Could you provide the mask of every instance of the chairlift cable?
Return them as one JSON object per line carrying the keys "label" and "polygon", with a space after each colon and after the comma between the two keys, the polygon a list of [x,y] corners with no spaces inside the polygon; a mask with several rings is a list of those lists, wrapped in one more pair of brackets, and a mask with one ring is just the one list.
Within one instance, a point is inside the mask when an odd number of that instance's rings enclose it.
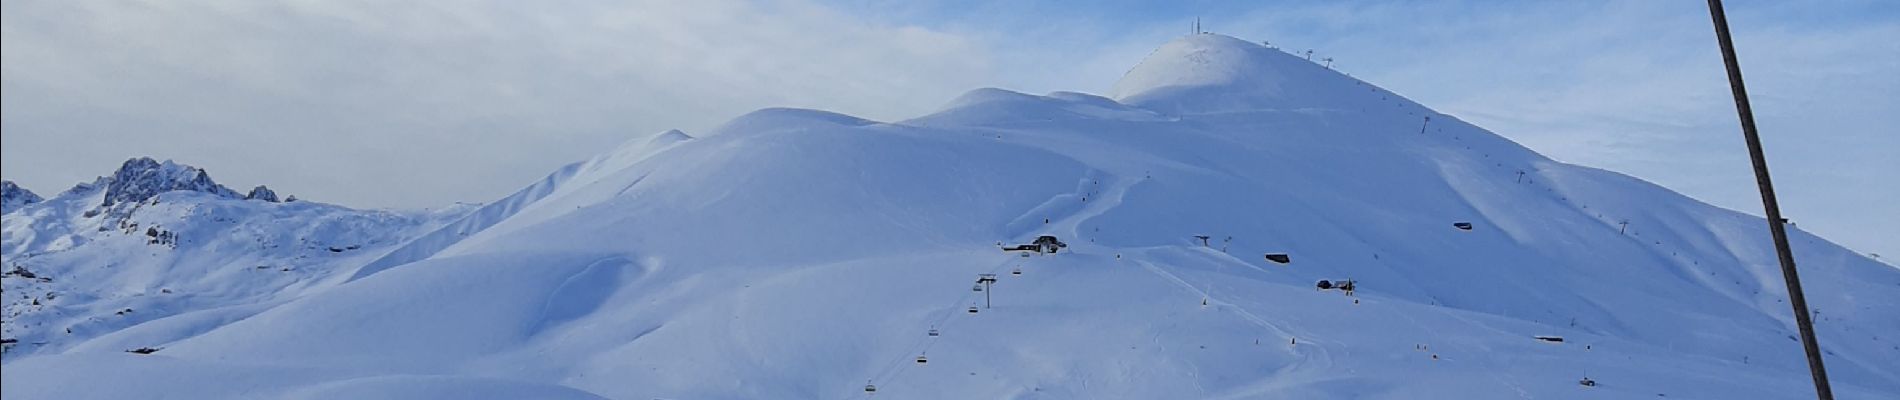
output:
{"label": "chairlift cable", "polygon": [[[922,338],[913,340],[912,345],[906,347],[913,352],[901,354],[872,376],[874,381],[885,382],[887,386],[900,377],[910,368],[917,364],[911,354],[925,354],[940,341],[926,335]],[[971,300],[975,292],[964,292],[952,307],[944,309],[939,316],[933,320],[931,325],[940,331],[945,330],[953,323],[958,315],[957,310],[961,309],[961,305]],[[1004,268],[1021,261],[1011,258],[991,268],[988,273],[993,275]],[[856,394],[868,398],[869,392]]]}

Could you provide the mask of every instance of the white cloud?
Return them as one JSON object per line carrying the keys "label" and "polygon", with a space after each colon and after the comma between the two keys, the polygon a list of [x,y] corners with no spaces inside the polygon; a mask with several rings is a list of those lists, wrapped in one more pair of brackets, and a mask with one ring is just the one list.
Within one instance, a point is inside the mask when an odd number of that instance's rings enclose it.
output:
{"label": "white cloud", "polygon": [[7,177],[48,192],[106,172],[129,156],[152,155],[204,166],[227,183],[266,183],[308,198],[361,206],[433,206],[453,200],[484,201],[498,197],[567,162],[583,159],[606,145],[671,128],[701,130],[753,109],[770,106],[827,108],[881,120],[920,114],[985,81],[990,72],[982,49],[954,36],[915,27],[880,25],[803,3],[756,4],[742,1],[665,2],[353,1],[254,2],[231,1],[55,2],[4,2],[4,146]]}

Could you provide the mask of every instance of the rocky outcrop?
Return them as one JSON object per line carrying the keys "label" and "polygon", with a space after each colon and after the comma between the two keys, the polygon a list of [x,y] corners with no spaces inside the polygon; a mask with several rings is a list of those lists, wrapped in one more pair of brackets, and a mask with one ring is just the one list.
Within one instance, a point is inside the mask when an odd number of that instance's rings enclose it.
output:
{"label": "rocky outcrop", "polygon": [[280,202],[280,199],[276,193],[264,185],[259,185],[252,189],[249,193],[243,197],[247,200],[258,200],[270,202]]}
{"label": "rocky outcrop", "polygon": [[139,157],[127,161],[106,181],[106,191],[102,206],[110,207],[115,204],[143,202],[161,193],[173,191],[193,191],[207,193],[226,198],[242,198],[236,192],[213,181],[204,170],[196,167],[174,163],[169,160],[161,163],[148,157]]}

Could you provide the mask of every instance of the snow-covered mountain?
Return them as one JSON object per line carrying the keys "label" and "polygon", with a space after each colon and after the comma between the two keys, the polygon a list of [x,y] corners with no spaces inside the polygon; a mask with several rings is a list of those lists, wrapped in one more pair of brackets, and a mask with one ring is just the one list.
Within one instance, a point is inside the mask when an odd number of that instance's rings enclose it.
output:
{"label": "snow-covered mountain", "polygon": [[[138,323],[76,345],[7,361],[6,398],[692,398],[1373,398],[1801,398],[1812,390],[1762,219],[1711,206],[1629,176],[1553,161],[1488,131],[1278,50],[1222,35],[1192,35],[1162,46],[1115,84],[1115,98],[1063,92],[1040,96],[995,89],[973,90],[934,114],[883,123],[817,110],[765,109],[696,136],[671,130],[561,169],[545,179],[336,276],[326,288]],[[1839,398],[1888,399],[1900,392],[1900,272],[1802,231],[1791,231]],[[1045,256],[999,250],[1046,234],[1066,242],[1066,249]],[[1353,294],[1315,288],[1319,280],[1355,282]]]}
{"label": "snow-covered mountain", "polygon": [[34,354],[57,353],[144,323],[187,324],[197,319],[207,328],[238,319],[330,284],[325,279],[341,281],[365,261],[465,213],[469,207],[459,206],[431,212],[364,211],[311,202],[278,203],[274,193],[261,186],[245,197],[213,181],[203,169],[137,157],[124,163],[116,172],[42,201],[35,200],[0,217],[5,275],[0,277],[5,321],[0,332],[8,341],[5,362]]}
{"label": "snow-covered mountain", "polygon": [[108,207],[121,203],[135,203],[147,200],[162,193],[176,191],[188,191],[199,192],[222,198],[241,198],[236,192],[214,182],[204,170],[194,167],[174,163],[168,160],[162,163],[147,157],[129,159],[108,179],[103,180],[105,188],[104,199],[102,205]]}
{"label": "snow-covered mountain", "polygon": [[37,203],[43,201],[41,197],[31,191],[19,186],[11,181],[0,180],[0,214],[11,212],[26,205]]}

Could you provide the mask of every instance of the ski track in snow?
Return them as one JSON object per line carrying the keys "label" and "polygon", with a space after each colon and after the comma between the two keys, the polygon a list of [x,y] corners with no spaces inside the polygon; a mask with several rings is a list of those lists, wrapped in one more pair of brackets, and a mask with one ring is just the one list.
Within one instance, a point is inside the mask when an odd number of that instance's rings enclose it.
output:
{"label": "ski track in snow", "polygon": [[[1323,380],[1324,370],[1333,366],[1332,357],[1327,347],[1329,343],[1335,346],[1340,344],[1323,339],[1307,337],[1308,344],[1294,344],[1288,352],[1299,357],[1300,361],[1277,370],[1272,378],[1262,377],[1263,381],[1274,382],[1277,387]],[[1296,337],[1278,325],[1267,321],[1242,307],[1220,299],[1197,287],[1176,275],[1147,261],[1133,260],[1134,263],[1157,276],[1188,292],[1198,295],[1207,302],[1207,306],[1218,310],[1223,308],[1232,310],[1246,322],[1272,332],[1280,338],[1295,341]],[[1316,355],[1305,350],[1309,348],[1318,350]]]}
{"label": "ski track in snow", "polygon": [[[902,377],[903,373],[916,366],[913,360],[918,355],[926,355],[942,338],[926,336],[920,339],[914,339],[911,345],[906,346],[907,352],[899,354],[873,375],[871,382],[885,382],[887,388]],[[931,319],[929,325],[918,331],[926,332],[932,329],[948,332],[950,327],[956,325],[967,312],[965,304],[971,304],[979,292],[965,291],[950,306],[943,309],[938,316]],[[1018,262],[1012,254],[1008,259],[993,266],[983,273],[997,274],[1003,269]],[[853,390],[853,394],[844,398],[868,398],[874,394]]]}
{"label": "ski track in snow", "polygon": [[[1083,193],[1058,196],[1017,219],[1035,219],[1036,211],[1049,208],[1058,201],[1074,201],[1078,199],[1088,199],[1080,210],[1060,218],[1052,218],[1047,231],[1078,242],[1071,246],[1116,253],[1126,251],[1130,255],[1143,254],[1153,250],[1179,250],[1174,246],[1161,246],[1119,250],[1081,244],[1080,226],[1090,220],[1103,216],[1120,206],[1130,189],[1150,178],[1136,179],[1104,174],[1099,171],[1092,171],[1083,178]],[[1301,359],[1298,363],[1283,367],[1270,378],[1262,377],[1263,381],[1278,381],[1280,386],[1323,380],[1324,370],[1333,366],[1327,340],[1308,337],[1308,344],[1295,345],[1288,351]],[[1129,260],[1157,276],[1182,289],[1206,299],[1210,308],[1231,310],[1243,320],[1262,329],[1269,331],[1283,340],[1294,340],[1295,336],[1278,325],[1267,321],[1241,306],[1219,299],[1176,275],[1146,261],[1129,258]],[[1234,258],[1231,254],[1221,253],[1224,257],[1263,273],[1267,271]],[[1196,378],[1193,383],[1203,393],[1207,393]],[[1157,335],[1150,343],[1160,347]],[[1105,187],[1099,183],[1103,180],[1109,181]],[[1317,349],[1309,353],[1308,348]]]}

